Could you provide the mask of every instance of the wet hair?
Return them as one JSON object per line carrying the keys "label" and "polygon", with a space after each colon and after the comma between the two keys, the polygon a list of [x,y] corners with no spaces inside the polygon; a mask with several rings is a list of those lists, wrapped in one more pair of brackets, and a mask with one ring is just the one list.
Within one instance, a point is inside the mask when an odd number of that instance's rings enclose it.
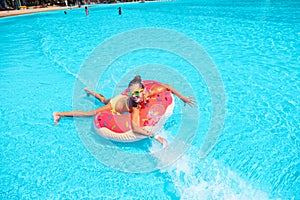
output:
{"label": "wet hair", "polygon": [[133,85],[136,84],[138,84],[142,87],[140,88],[144,88],[144,85],[142,84],[142,80],[140,75],[136,75],[133,80],[131,80],[128,86],[128,88]]}

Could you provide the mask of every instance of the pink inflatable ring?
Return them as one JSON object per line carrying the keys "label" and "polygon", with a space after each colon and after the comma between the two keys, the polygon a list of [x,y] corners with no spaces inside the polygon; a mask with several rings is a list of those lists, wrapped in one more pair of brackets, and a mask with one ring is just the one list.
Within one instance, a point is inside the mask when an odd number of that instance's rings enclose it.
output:
{"label": "pink inflatable ring", "polygon": [[[112,140],[122,142],[131,142],[140,140],[146,138],[146,136],[138,134],[133,133],[131,127],[131,113],[126,113],[122,114],[112,113],[112,111],[105,111],[97,114],[94,119],[94,126],[97,133],[106,138]],[[152,96],[142,108],[140,112],[140,126],[150,131],[155,132],[159,130],[163,125],[169,116],[172,114],[174,106],[174,101],[172,93],[169,91],[164,91],[154,96]],[[142,82],[146,90],[150,90],[153,85],[160,84],[159,82],[148,80]],[[127,94],[127,89],[122,93],[123,94]]]}

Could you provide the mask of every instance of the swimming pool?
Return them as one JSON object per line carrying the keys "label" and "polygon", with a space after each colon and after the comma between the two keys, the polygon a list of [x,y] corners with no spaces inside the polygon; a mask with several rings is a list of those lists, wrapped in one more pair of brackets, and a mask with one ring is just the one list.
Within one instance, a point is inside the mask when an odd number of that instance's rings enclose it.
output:
{"label": "swimming pool", "polygon": [[[245,1],[227,2],[215,1],[184,1],[90,6],[90,15],[85,17],[85,11],[76,9],[68,11],[66,15],[60,11],[12,17],[0,19],[1,66],[0,70],[1,110],[1,151],[0,196],[4,199],[141,199],[299,199],[300,176],[299,141],[300,82],[299,47],[300,31],[299,27],[300,9],[299,1]],[[111,96],[123,87],[132,73],[140,72],[143,77],[157,79],[174,85],[187,94],[194,94],[198,102],[199,118],[194,119],[193,123],[200,123],[189,149],[173,165],[152,172],[140,173],[130,173],[116,170],[99,162],[98,158],[91,154],[78,131],[78,123],[83,124],[91,131],[92,119],[63,119],[56,128],[52,124],[52,111],[73,110],[74,96],[78,92],[79,105],[85,108],[102,105],[85,96],[83,91],[73,91],[80,71],[87,61],[93,61],[90,55],[106,41],[120,34],[149,27],[175,31],[195,41],[209,54],[222,78],[226,97],[226,117],[222,132],[216,145],[206,157],[199,159],[199,151],[212,119],[212,101],[205,81],[195,73],[187,60],[162,49],[143,49],[118,57],[103,73],[96,88],[106,96]],[[164,133],[172,142],[182,123],[181,102],[177,101],[173,116],[166,122]],[[146,140],[133,144],[116,144],[119,149],[129,152],[140,152],[156,150],[156,143]],[[179,73],[194,91],[185,90],[177,78]],[[122,5],[123,14],[119,17],[117,8]],[[112,45],[111,50],[103,53],[112,54],[117,47]],[[157,73],[159,67],[168,70],[168,75],[163,71]],[[143,45],[143,37],[138,37]],[[125,40],[118,45],[126,44]],[[96,136],[93,141],[99,142]]]}

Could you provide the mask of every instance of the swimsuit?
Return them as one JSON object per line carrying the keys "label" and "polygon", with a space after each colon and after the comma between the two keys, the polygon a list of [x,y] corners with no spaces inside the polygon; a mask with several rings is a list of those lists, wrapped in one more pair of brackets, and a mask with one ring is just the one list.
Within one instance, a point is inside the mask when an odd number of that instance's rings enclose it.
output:
{"label": "swimsuit", "polygon": [[[119,94],[121,95],[118,95],[116,96],[111,99],[110,100],[111,105],[112,109],[113,114],[114,113],[118,113],[116,110],[116,104],[121,98],[128,97],[125,95]],[[128,104],[126,101],[126,107],[129,111],[130,110],[128,106]]]}

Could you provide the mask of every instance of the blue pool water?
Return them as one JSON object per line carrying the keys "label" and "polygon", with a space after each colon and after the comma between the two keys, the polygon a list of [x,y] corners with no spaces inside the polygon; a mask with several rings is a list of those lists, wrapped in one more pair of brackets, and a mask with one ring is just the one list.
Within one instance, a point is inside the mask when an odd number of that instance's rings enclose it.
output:
{"label": "blue pool water", "polygon": [[[1,48],[0,89],[1,93],[0,108],[0,148],[1,152],[0,193],[1,199],[295,199],[300,199],[300,159],[299,155],[300,143],[300,59],[299,55],[300,43],[300,3],[296,1],[225,1],[180,0],[173,2],[162,2],[109,5],[98,5],[89,8],[91,15],[85,16],[84,9],[72,9],[65,15],[62,10],[0,19],[0,40]],[[103,164],[87,145],[78,129],[78,123],[87,124],[86,129],[91,135],[84,135],[87,142],[90,137],[95,144],[101,142],[100,136],[93,135],[92,118],[83,119],[75,123],[74,119],[62,119],[58,126],[53,126],[52,111],[74,110],[74,97],[83,101],[82,108],[102,105],[90,97],[86,97],[83,91],[75,91],[79,72],[88,61],[92,63],[98,59],[91,56],[103,42],[129,31],[148,27],[175,31],[198,43],[209,55],[221,75],[226,97],[226,116],[220,137],[212,150],[205,157],[200,158],[199,151],[209,128],[213,114],[210,93],[204,78],[197,75],[193,67],[186,59],[162,49],[141,49],[116,58],[103,73],[95,89],[106,96],[111,96],[125,87],[122,81],[128,82],[134,73],[140,73],[144,79],[155,79],[172,84],[186,95],[194,95],[199,105],[194,109],[200,113],[198,118],[193,118],[190,125],[200,123],[189,149],[175,162],[168,166],[151,172],[139,173],[125,172]],[[183,121],[183,104],[177,99],[174,113],[166,123],[161,133],[173,142]],[[115,144],[119,150],[129,152],[150,152],[159,150],[158,144],[149,140],[145,140],[132,144]],[[109,56],[116,51],[117,46],[103,52]],[[177,76],[183,78],[193,90],[187,90],[185,83],[181,82]],[[119,17],[117,8],[122,5],[123,14]],[[135,39],[143,45],[143,37],[139,36]],[[100,68],[95,65],[95,72]],[[126,44],[125,40],[118,45]],[[169,70],[167,74],[163,69]]]}

